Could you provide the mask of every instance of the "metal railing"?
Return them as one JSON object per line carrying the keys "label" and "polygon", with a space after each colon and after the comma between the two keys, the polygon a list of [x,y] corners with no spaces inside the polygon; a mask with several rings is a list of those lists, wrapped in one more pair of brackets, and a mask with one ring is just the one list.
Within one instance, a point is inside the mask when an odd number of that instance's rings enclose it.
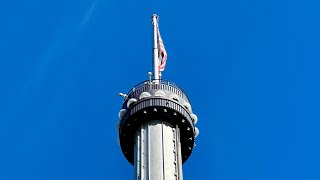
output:
{"label": "metal railing", "polygon": [[[128,98],[132,97],[133,94],[140,89],[145,87],[149,85],[159,85],[158,89],[164,89],[164,88],[161,88],[161,84],[162,85],[165,85],[173,88],[171,90],[171,88],[169,89],[165,88],[167,90],[171,91],[178,90],[176,93],[182,97],[189,101],[189,99],[185,92],[176,84],[172,82],[165,80],[159,80],[151,79],[153,80],[148,80],[141,82],[133,87],[127,94],[127,98],[124,99],[125,102]],[[165,86],[162,86],[163,87]]]}

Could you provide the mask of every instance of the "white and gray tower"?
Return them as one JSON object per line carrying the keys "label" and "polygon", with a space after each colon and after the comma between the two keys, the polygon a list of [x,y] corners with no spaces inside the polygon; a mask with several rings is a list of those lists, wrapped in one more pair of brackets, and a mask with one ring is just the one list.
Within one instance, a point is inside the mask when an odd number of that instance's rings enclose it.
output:
{"label": "white and gray tower", "polygon": [[[135,180],[183,180],[182,165],[190,156],[195,145],[195,138],[199,132],[195,125],[197,121],[197,116],[193,114],[189,99],[184,91],[174,83],[165,80],[159,79],[157,64],[158,51],[156,43],[154,43],[154,78],[146,81],[139,83],[126,94],[120,94],[125,97],[119,115],[120,120],[119,127],[119,133],[120,145],[123,153],[126,158],[135,168]],[[157,17],[155,14],[153,17],[154,26]],[[158,29],[154,28],[155,36]]]}

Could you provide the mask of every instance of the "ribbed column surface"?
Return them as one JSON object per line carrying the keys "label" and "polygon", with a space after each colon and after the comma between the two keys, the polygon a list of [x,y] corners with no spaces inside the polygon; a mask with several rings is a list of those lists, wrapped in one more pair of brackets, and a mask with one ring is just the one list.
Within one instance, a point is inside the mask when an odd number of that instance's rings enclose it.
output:
{"label": "ribbed column surface", "polygon": [[135,150],[134,154],[135,162],[135,180],[182,180],[182,166],[180,145],[179,130],[171,125],[163,121],[157,120],[153,120],[155,121],[150,121],[142,125],[137,131],[135,141]]}

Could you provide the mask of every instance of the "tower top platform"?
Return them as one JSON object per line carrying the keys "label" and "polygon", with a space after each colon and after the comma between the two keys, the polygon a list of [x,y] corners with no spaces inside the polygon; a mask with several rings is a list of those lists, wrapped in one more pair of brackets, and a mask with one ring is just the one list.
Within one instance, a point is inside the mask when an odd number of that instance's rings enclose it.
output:
{"label": "tower top platform", "polygon": [[164,121],[180,129],[181,152],[182,158],[182,162],[185,162],[191,154],[194,146],[194,141],[197,131],[194,126],[197,121],[197,117],[193,114],[189,99],[185,92],[178,86],[172,82],[164,80],[148,80],[140,83],[133,87],[125,96],[119,115],[120,120],[119,127],[119,133],[120,145],[123,153],[127,160],[132,164],[134,164],[134,139],[137,129],[143,124],[149,121],[158,120]]}

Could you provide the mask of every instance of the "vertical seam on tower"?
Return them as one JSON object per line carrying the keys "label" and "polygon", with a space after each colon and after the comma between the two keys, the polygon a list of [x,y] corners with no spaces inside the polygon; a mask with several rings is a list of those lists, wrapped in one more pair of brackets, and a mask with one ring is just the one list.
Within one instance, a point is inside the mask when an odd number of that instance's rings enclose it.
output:
{"label": "vertical seam on tower", "polygon": [[135,163],[134,161],[135,171],[136,175],[135,178],[136,179],[138,180],[139,174],[140,163],[139,162],[139,143],[138,145],[139,139],[139,129],[138,129],[135,136],[135,142],[134,157]]}
{"label": "vertical seam on tower", "polygon": [[138,130],[137,135],[140,135],[138,136],[137,137],[137,143],[140,143],[138,144],[137,144],[137,148],[140,148],[136,150],[138,151],[137,152],[136,156],[138,156],[137,158],[139,162],[137,162],[137,168],[136,166],[138,175],[138,180],[141,180],[142,171],[141,168],[141,162],[142,164],[141,159],[142,146],[141,142],[142,144],[141,137],[142,137],[141,134],[142,136],[141,131],[142,127],[140,127],[140,134]]}
{"label": "vertical seam on tower", "polygon": [[175,179],[180,180],[179,165],[180,165],[179,162],[180,164],[179,159],[179,149],[178,140],[179,142],[178,138],[178,134],[179,128],[178,130],[178,125],[176,125],[175,130],[175,146],[176,154],[175,152],[176,164],[176,168],[177,178]]}
{"label": "vertical seam on tower", "polygon": [[162,157],[163,161],[162,164],[163,162],[163,179],[165,180],[165,170],[164,166],[165,162],[164,149],[164,142],[163,131],[163,127],[164,125],[162,120],[161,124],[162,124],[161,128],[162,132],[162,153],[163,159]]}
{"label": "vertical seam on tower", "polygon": [[146,123],[147,134],[147,138],[146,136],[148,146],[147,144],[147,146],[148,150],[147,148],[147,155],[148,161],[147,159],[148,166],[148,170],[147,174],[148,172],[147,177],[148,177],[147,180],[150,180],[150,143],[149,141],[150,137],[149,126],[149,122]]}
{"label": "vertical seam on tower", "polygon": [[175,173],[175,180],[178,180],[178,174],[177,159],[177,148],[176,141],[177,143],[176,136],[176,128],[173,128],[173,133],[172,131],[173,135],[173,139],[174,151],[174,159]]}
{"label": "vertical seam on tower", "polygon": [[143,125],[141,125],[140,130],[140,141],[141,139],[140,144],[140,179],[138,180],[142,180],[144,179],[143,177],[145,169],[144,168],[144,162],[143,162],[145,158],[144,157],[145,150],[144,149],[145,144],[144,143],[144,129]]}
{"label": "vertical seam on tower", "polygon": [[178,152],[179,158],[179,180],[183,180],[182,167],[182,161],[181,142],[180,136],[181,136],[180,132],[180,128],[178,126],[177,128],[178,130],[177,135],[178,139],[177,143],[179,144],[179,148]]}

